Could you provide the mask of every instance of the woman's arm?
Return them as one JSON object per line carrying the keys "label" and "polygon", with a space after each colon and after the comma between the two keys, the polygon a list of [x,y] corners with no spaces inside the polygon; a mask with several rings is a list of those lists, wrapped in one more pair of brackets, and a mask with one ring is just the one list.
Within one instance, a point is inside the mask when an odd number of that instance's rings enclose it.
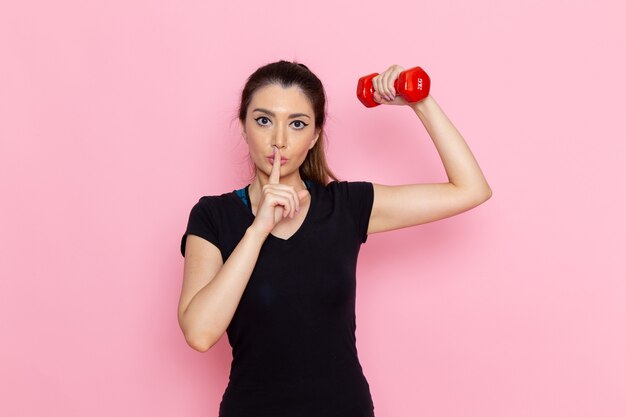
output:
{"label": "woman's arm", "polygon": [[224,334],[234,315],[258,258],[260,250],[267,235],[250,226],[227,260],[223,263],[219,249],[211,243],[194,235],[188,235],[186,245],[183,284],[178,310],[178,321],[188,344],[196,350],[203,352],[211,348]]}
{"label": "woman's arm", "polygon": [[213,243],[194,235],[187,235],[183,284],[178,310],[179,324],[189,345],[195,349],[203,352],[211,348],[222,336],[232,320],[259,256],[262,245],[276,225],[299,209],[300,200],[310,195],[306,190],[297,191],[292,185],[280,184],[281,151],[274,146],[274,160],[268,181],[262,188],[255,219],[224,264],[220,251]]}
{"label": "woman's arm", "polygon": [[[431,95],[416,103],[408,103],[398,96],[393,99],[394,104],[406,104],[412,109],[422,122],[434,143],[444,165],[449,182],[429,184],[411,184],[395,186],[374,184],[374,201],[367,234],[408,227],[434,221],[461,213],[479,205],[491,197],[492,191],[471,151],[461,135]],[[390,76],[391,83],[396,79]],[[386,93],[381,86],[382,94]],[[396,93],[390,88],[390,93]],[[375,92],[375,97],[381,97]]]}

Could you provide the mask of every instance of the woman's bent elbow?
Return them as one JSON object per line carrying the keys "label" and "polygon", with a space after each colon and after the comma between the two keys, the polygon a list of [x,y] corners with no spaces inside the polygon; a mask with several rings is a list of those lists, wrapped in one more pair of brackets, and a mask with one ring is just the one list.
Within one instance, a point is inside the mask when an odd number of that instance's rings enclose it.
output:
{"label": "woman's bent elbow", "polygon": [[185,322],[181,319],[179,323],[185,339],[188,345],[194,349],[200,352],[205,352],[211,348],[215,344],[219,338],[215,338],[212,333],[205,331],[201,331],[191,326]]}
{"label": "woman's bent elbow", "polygon": [[492,197],[493,193],[491,188],[488,186],[487,185],[483,198],[483,202],[484,202],[488,200]]}
{"label": "woman's bent elbow", "polygon": [[200,337],[196,336],[194,337],[185,333],[185,339],[188,345],[195,350],[201,352],[205,352],[209,350],[213,346],[218,341],[211,338],[204,336]]}
{"label": "woman's bent elbow", "polygon": [[490,199],[493,193],[489,185],[485,183],[482,187],[476,188],[471,192],[473,201],[476,206],[481,204]]}

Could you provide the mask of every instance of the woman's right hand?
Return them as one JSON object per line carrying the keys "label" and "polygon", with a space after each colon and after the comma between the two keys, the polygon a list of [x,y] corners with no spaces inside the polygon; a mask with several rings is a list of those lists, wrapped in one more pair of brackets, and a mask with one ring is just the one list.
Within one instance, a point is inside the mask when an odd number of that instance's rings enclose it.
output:
{"label": "woman's right hand", "polygon": [[280,150],[274,146],[274,160],[267,184],[263,187],[258,205],[256,216],[252,226],[264,234],[270,234],[276,225],[288,216],[293,219],[300,208],[300,200],[308,195],[308,190],[303,190],[296,192],[293,186],[279,183],[280,176],[281,160]]}

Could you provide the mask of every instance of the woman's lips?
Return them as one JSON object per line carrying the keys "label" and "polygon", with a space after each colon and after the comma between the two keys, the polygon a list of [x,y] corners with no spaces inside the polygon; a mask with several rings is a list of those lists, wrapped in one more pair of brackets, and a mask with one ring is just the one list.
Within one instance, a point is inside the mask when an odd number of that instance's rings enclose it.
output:
{"label": "woman's lips", "polygon": [[[281,157],[281,161],[280,164],[283,165],[287,162],[287,159]],[[267,158],[272,165],[274,162],[274,158],[272,157],[267,157]]]}

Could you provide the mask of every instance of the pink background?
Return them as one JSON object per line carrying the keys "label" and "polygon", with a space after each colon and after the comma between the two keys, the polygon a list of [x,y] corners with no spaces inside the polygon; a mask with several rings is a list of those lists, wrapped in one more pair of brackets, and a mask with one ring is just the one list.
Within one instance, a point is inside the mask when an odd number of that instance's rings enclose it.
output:
{"label": "pink background", "polygon": [[370,236],[358,259],[357,346],[379,417],[539,417],[626,416],[625,138],[625,9],[619,1],[472,1],[317,2],[269,1],[180,2],[63,0],[54,2],[4,2],[0,7],[0,188],[2,194],[0,282],[0,416],[215,416],[228,376],[230,350],[226,337],[204,355],[186,346],[175,315],[184,267],[179,245],[190,209],[200,196],[231,191],[246,184],[246,148],[235,121],[237,99],[246,77],[259,66],[282,58],[306,63],[324,82],[329,99],[328,150],[331,167],[345,180],[366,180],[383,184],[447,181],[434,146],[418,118],[406,107],[363,108],[354,95],[357,77],[397,64],[423,67],[433,79],[431,92],[469,144],[494,192],[492,199],[472,211],[434,223]]}

